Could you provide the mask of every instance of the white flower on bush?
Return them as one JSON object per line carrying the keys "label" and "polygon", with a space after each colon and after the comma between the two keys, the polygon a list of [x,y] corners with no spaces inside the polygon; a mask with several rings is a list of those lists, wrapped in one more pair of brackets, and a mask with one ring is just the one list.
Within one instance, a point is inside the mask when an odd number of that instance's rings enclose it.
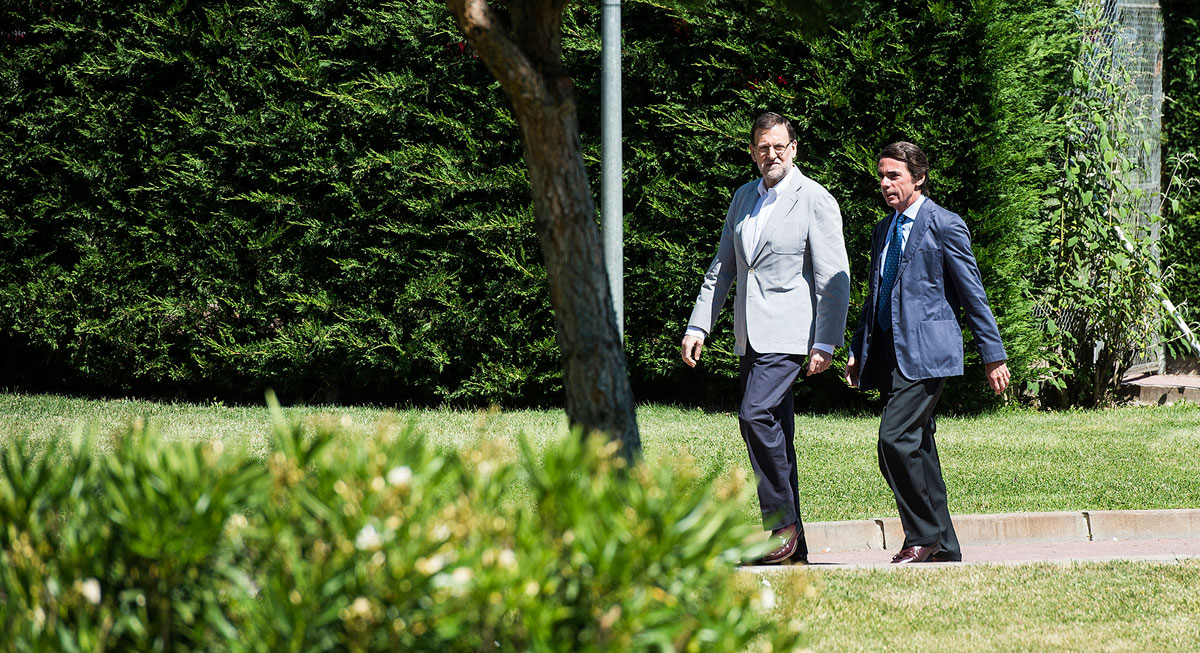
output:
{"label": "white flower on bush", "polygon": [[432,578],[432,585],[437,588],[445,588],[455,595],[460,595],[464,592],[474,576],[474,572],[469,567],[458,567],[449,573],[442,573],[438,574]]}
{"label": "white flower on bush", "polygon": [[89,578],[81,582],[80,587],[80,591],[83,597],[89,602],[93,604],[99,604],[101,600],[101,587],[99,581],[95,578]]}
{"label": "white flower on bush", "polygon": [[248,519],[240,513],[233,513],[228,519],[225,525],[226,532],[231,535],[235,535],[244,529],[249,525]]}
{"label": "white flower on bush", "polygon": [[372,606],[370,600],[362,596],[356,598],[352,604],[349,607],[350,614],[355,617],[364,618],[370,615],[372,611]]}
{"label": "white flower on bush", "polygon": [[485,567],[498,566],[507,570],[514,570],[517,566],[517,558],[515,554],[512,550],[507,548],[500,550],[494,548],[490,548],[484,552],[481,561]]}
{"label": "white flower on bush", "polygon": [[444,556],[440,555],[436,555],[426,558],[419,558],[415,564],[417,571],[427,576],[431,576],[444,568],[446,561]]}
{"label": "white flower on bush", "polygon": [[382,537],[371,523],[369,523],[360,530],[355,539],[355,545],[358,550],[378,550],[382,545]]}
{"label": "white flower on bush", "polygon": [[512,569],[516,567],[517,563],[517,559],[515,553],[510,549],[506,548],[499,553],[498,562],[500,566],[506,569]]}
{"label": "white flower on bush", "polygon": [[340,615],[343,621],[372,621],[375,616],[374,604],[367,598],[359,595],[352,603],[341,610]]}
{"label": "white flower on bush", "polygon": [[404,489],[408,488],[411,484],[413,477],[412,470],[407,466],[399,466],[391,469],[387,474],[387,482],[392,485]]}
{"label": "white flower on bush", "polygon": [[763,584],[763,588],[759,595],[759,601],[762,608],[766,610],[773,610],[776,605],[776,595],[770,583],[764,578],[762,582]]}

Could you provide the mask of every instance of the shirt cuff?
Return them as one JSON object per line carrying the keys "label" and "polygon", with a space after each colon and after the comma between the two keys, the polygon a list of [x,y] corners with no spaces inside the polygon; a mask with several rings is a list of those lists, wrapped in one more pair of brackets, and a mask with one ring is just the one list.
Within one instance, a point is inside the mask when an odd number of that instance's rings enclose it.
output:
{"label": "shirt cuff", "polygon": [[812,345],[812,349],[817,349],[832,355],[835,351],[835,347],[831,345],[823,343],[815,343]]}
{"label": "shirt cuff", "polygon": [[684,336],[695,336],[701,338],[702,340],[706,340],[708,333],[702,329],[698,327],[692,326],[688,326]]}

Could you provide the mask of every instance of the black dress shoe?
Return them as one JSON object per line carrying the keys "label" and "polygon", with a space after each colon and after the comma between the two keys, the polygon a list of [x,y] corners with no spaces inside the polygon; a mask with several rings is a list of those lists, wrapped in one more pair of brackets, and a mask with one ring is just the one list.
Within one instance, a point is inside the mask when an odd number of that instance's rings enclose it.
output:
{"label": "black dress shoe", "polygon": [[938,542],[928,546],[914,546],[903,549],[893,557],[892,562],[896,564],[912,563],[916,563],[929,561],[931,557],[941,551],[941,546]]}

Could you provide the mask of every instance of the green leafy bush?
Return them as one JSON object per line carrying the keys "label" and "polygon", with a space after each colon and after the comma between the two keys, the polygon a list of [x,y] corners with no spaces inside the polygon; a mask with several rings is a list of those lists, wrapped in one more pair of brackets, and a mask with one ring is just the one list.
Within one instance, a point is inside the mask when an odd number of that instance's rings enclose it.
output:
{"label": "green leafy bush", "polygon": [[545,393],[556,384],[557,358],[515,125],[479,63],[461,50],[447,11],[436,2],[295,3],[266,0],[252,3],[138,2],[101,7],[88,2],[18,3],[3,10],[6,21],[28,37],[1,52],[5,149],[0,154],[0,241],[0,327],[6,347],[5,385],[253,400],[269,385],[287,400],[493,401]]}
{"label": "green leafy bush", "polygon": [[[212,442],[165,441],[139,425],[104,442],[79,435],[68,451],[35,452],[29,441],[4,444],[0,492],[0,640],[20,651],[188,650],[225,651],[745,650],[750,643],[790,651],[798,635],[766,627],[755,604],[763,597],[734,587],[733,573],[749,529],[737,513],[748,487],[743,478],[702,482],[679,469],[627,467],[611,445],[571,437],[539,454],[524,446],[516,453],[493,442],[460,452],[437,450],[411,433],[387,425],[370,437],[349,433],[330,420],[307,437],[277,411],[275,446],[260,459]],[[518,476],[526,477],[531,500],[508,496]]]}
{"label": "green leafy bush", "polygon": [[1063,179],[1048,197],[1054,222],[1047,230],[1046,256],[1034,270],[1043,292],[1037,303],[1049,338],[1042,395],[1059,406],[1106,404],[1119,388],[1121,375],[1152,341],[1163,318],[1153,286],[1161,276],[1154,252],[1159,217],[1151,212],[1153,199],[1137,181],[1136,172],[1145,168],[1150,145],[1137,140],[1147,130],[1147,106],[1129,71],[1119,64],[1123,44],[1118,25],[1103,16],[1099,3],[1089,3],[1080,14],[1075,30],[1081,44],[1081,55],[1073,67],[1072,84],[1063,97],[1061,116],[1070,137],[1063,143]]}

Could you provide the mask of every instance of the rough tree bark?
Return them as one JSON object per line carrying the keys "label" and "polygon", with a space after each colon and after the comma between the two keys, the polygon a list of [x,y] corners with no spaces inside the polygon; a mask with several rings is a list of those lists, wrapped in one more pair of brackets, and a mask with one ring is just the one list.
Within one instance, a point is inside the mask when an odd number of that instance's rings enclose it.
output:
{"label": "rough tree bark", "polygon": [[550,294],[564,369],[565,409],[571,423],[587,432],[599,431],[619,441],[627,457],[640,451],[640,440],[624,354],[602,259],[601,239],[596,224],[596,211],[586,174],[578,128],[573,82],[564,69],[561,48],[561,19],[566,0],[495,0],[508,12],[505,16],[485,0],[445,0],[458,25],[494,77],[503,85],[521,128],[526,164],[530,174],[536,227],[547,268]]}

